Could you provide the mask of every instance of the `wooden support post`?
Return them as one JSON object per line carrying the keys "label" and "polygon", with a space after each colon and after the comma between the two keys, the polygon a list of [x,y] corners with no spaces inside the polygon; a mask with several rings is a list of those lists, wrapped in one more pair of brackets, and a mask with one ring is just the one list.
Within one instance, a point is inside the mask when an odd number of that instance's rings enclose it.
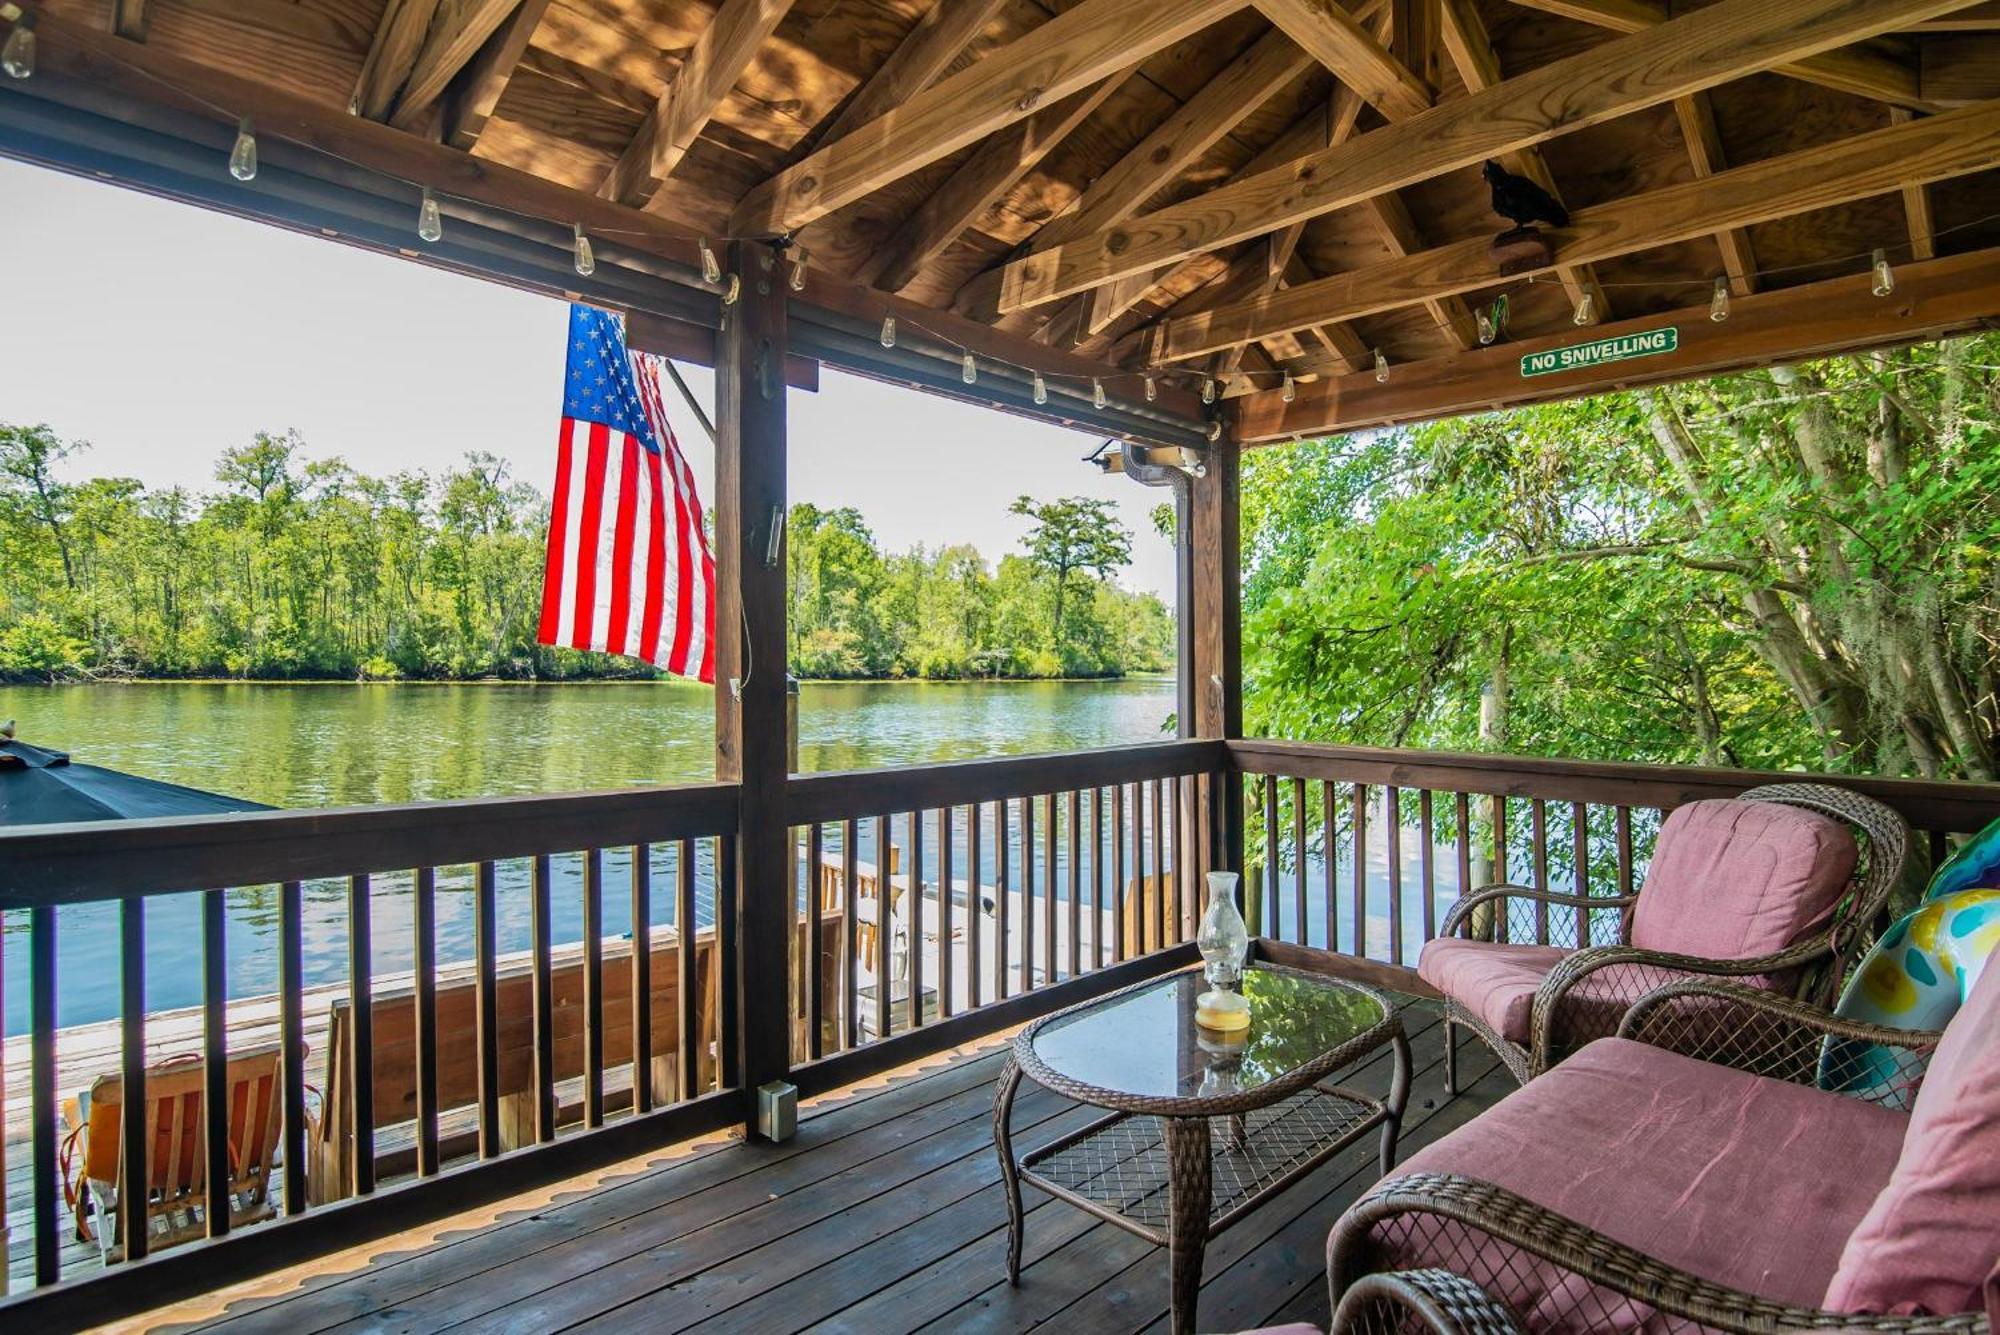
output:
{"label": "wooden support post", "polygon": [[[1183,643],[1190,651],[1180,664],[1183,697],[1193,696],[1193,737],[1231,739],[1242,735],[1240,612],[1240,453],[1234,438],[1226,437],[1207,451],[1206,474],[1191,483],[1189,539],[1191,596],[1180,611],[1193,625]],[[1242,871],[1244,838],[1241,776],[1229,772],[1215,783],[1210,815],[1215,869]]]}
{"label": "wooden support post", "polygon": [[718,343],[716,388],[718,433],[715,506],[717,778],[740,784],[734,909],[741,960],[734,973],[741,1045],[733,1071],[744,1093],[746,1122],[754,1131],[757,1087],[788,1075],[790,1046],[786,989],[771,982],[787,978],[792,910],[785,801],[788,773],[785,566],[782,525],[786,501],[785,277],[775,247],[756,242],[735,242],[728,252],[729,271],[741,277],[741,299],[727,310]]}

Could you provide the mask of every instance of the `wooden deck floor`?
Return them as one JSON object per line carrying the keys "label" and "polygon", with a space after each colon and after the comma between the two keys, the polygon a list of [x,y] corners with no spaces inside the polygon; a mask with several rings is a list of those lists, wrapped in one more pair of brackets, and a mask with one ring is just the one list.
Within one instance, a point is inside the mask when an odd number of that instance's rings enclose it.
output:
{"label": "wooden deck floor", "polygon": [[[1004,1214],[990,1134],[992,1087],[1002,1057],[996,1047],[820,1105],[786,1146],[710,1145],[674,1155],[431,1230],[129,1323],[126,1329],[309,1332],[568,1331],[832,1332],[991,1331],[1135,1332],[1162,1329],[1168,1304],[1165,1253],[1028,1188],[1026,1269],[1018,1289],[1004,1283]],[[1323,1243],[1332,1220],[1376,1178],[1374,1138],[1336,1158],[1209,1246],[1200,1328],[1235,1331],[1278,1319],[1327,1320]],[[1469,1041],[1460,1047],[1467,1092],[1451,1099],[1443,1093],[1441,1028],[1428,1002],[1407,1009],[1416,1063],[1403,1144],[1406,1153],[1464,1122],[1512,1087],[1492,1058]],[[1090,1111],[1027,1085],[1015,1111],[1017,1148],[1029,1147],[1090,1117]],[[1342,1080],[1387,1085],[1386,1053]]]}

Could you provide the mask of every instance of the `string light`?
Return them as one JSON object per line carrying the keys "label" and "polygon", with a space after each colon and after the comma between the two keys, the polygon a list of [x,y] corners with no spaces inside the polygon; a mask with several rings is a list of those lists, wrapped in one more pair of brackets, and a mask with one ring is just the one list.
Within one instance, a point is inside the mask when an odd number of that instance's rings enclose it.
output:
{"label": "string light", "polygon": [[802,248],[794,247],[788,281],[789,289],[795,293],[805,291],[809,254]]}
{"label": "string light", "polygon": [[1477,333],[1478,341],[1481,345],[1491,345],[1497,337],[1497,330],[1490,312],[1483,308],[1476,312]]}
{"label": "string light", "polygon": [[1033,397],[1035,404],[1044,405],[1048,402],[1048,390],[1044,376],[1040,371],[1036,371],[1033,376]]}
{"label": "string light", "polygon": [[588,277],[594,274],[596,266],[593,246],[581,223],[573,223],[573,260],[575,271],[581,276]]}
{"label": "string light", "polygon": [[1284,403],[1289,404],[1295,401],[1296,393],[1294,378],[1290,370],[1285,370],[1281,390],[1281,398]]}
{"label": "string light", "polygon": [[1216,401],[1217,391],[1217,385],[1214,378],[1206,375],[1202,377],[1201,399],[1204,404],[1212,404]]}
{"label": "string light", "polygon": [[894,348],[896,340],[896,322],[894,316],[885,316],[882,323],[879,338],[881,346],[886,349]]}
{"label": "string light", "polygon": [[1092,376],[1092,401],[1094,407],[1101,410],[1107,406],[1107,398],[1105,389],[1101,378]]}
{"label": "string light", "polygon": [[712,285],[720,284],[722,278],[722,270],[717,256],[706,236],[698,237],[698,248],[703,282]]}
{"label": "string light", "polygon": [[1144,396],[1147,402],[1154,402],[1157,398],[1157,383],[1155,375],[1149,372],[1144,375]]}
{"label": "string light", "polygon": [[1595,303],[1594,292],[1586,288],[1577,300],[1573,316],[1573,324],[1580,327],[1589,325],[1595,321]]}
{"label": "string light", "polygon": [[0,51],[0,69],[13,78],[23,80],[32,77],[35,71],[36,43],[33,16],[25,13],[15,20],[15,27]]}
{"label": "string light", "polygon": [[1718,275],[1715,279],[1709,309],[1709,318],[1716,323],[1721,323],[1727,320],[1730,313],[1731,291],[1726,275]]}
{"label": "string light", "polygon": [[441,239],[443,232],[440,210],[432,190],[428,187],[424,187],[422,193],[417,231],[419,238],[428,243],[435,243]]}
{"label": "string light", "polygon": [[977,379],[977,369],[974,355],[968,350],[963,353],[961,363],[961,380],[968,385],[975,384]]}
{"label": "string light", "polygon": [[741,284],[739,275],[732,273],[727,276],[726,283],[721,299],[722,306],[727,307],[734,306],[740,298],[741,292]]}
{"label": "string light", "polygon": [[1872,255],[1873,282],[1872,291],[1875,296],[1885,298],[1891,295],[1895,288],[1895,280],[1893,272],[1884,249],[1876,248]]}
{"label": "string light", "polygon": [[232,177],[238,181],[247,182],[254,179],[258,170],[258,152],[251,117],[245,116],[240,119],[237,133],[229,159],[229,170]]}
{"label": "string light", "polygon": [[1222,431],[1222,423],[1218,420],[1212,420],[1209,424],[1207,432],[1207,439],[1211,444],[1219,441]]}
{"label": "string light", "polygon": [[1378,347],[1374,351],[1373,359],[1375,370],[1375,378],[1378,383],[1387,383],[1390,375],[1390,368],[1388,360],[1382,349]]}

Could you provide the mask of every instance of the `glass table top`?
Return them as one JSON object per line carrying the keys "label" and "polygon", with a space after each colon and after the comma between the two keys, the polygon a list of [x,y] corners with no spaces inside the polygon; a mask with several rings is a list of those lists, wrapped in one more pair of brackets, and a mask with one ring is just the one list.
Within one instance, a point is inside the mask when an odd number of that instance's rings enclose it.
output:
{"label": "glass table top", "polygon": [[1209,988],[1199,968],[1165,976],[1145,988],[1112,997],[1047,1021],[1030,1037],[1036,1058],[1058,1074],[1080,1084],[1146,1098],[1220,1097],[1247,1092],[1287,1076],[1376,1025],[1386,1018],[1386,1005],[1376,993],[1341,981],[1293,970],[1251,964],[1240,988],[1251,1006],[1249,1030],[1228,1040],[1195,1024],[1196,997]]}

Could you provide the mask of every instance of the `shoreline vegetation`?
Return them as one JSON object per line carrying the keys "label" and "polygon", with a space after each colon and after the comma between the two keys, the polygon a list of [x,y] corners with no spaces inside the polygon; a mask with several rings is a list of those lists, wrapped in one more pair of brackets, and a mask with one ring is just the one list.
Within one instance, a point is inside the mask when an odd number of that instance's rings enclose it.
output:
{"label": "shoreline vegetation", "polygon": [[[535,488],[511,478],[506,461],[478,452],[442,475],[363,476],[338,459],[310,459],[298,433],[258,433],[250,444],[221,451],[214,492],[150,488],[129,477],[65,481],[62,462],[88,448],[39,426],[0,424],[0,682],[187,681],[352,682],[356,681],[527,682],[658,680],[666,675],[636,660],[537,645],[548,502]],[[1158,597],[1120,587],[1133,539],[1103,500],[1018,498],[1010,508],[1029,524],[1021,549],[992,562],[970,545],[885,552],[856,510],[793,505],[788,524],[791,668],[802,679],[827,681],[1104,679],[1168,669],[1173,653],[1172,615]]]}

